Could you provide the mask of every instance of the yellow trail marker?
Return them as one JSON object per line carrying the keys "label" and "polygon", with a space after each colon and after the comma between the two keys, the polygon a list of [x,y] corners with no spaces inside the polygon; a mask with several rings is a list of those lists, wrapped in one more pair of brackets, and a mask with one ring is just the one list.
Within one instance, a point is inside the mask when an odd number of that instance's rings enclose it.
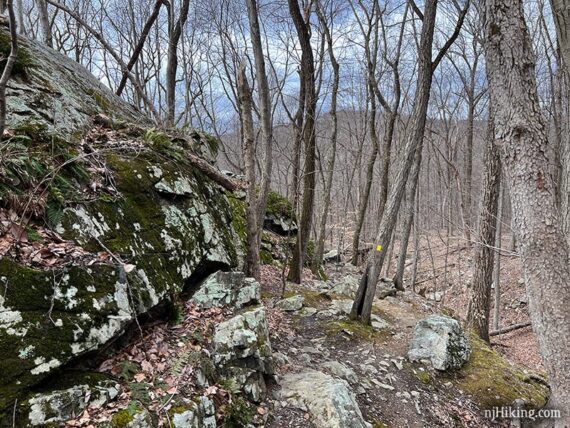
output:
{"label": "yellow trail marker", "polygon": [[382,250],[382,246],[381,245],[377,245],[376,250],[376,251],[380,252]]}

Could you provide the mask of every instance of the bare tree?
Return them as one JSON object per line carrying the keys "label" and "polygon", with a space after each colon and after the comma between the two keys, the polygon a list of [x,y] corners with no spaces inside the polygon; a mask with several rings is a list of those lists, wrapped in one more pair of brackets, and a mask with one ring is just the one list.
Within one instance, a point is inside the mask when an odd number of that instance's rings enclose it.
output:
{"label": "bare tree", "polygon": [[375,250],[369,259],[364,272],[361,278],[358,291],[350,313],[351,319],[359,319],[366,324],[370,323],[373,300],[375,296],[377,282],[386,256],[386,251],[381,251],[388,248],[394,229],[410,169],[411,169],[416,151],[424,136],[433,72],[458,35],[470,2],[466,2],[464,8],[459,11],[459,17],[454,32],[439,52],[436,58],[432,60],[432,48],[437,10],[437,1],[429,0],[425,4],[425,11],[421,14],[423,23],[420,42],[418,77],[414,105],[409,125],[411,130],[401,151],[401,155],[396,166],[396,173],[380,223],[375,243]]}
{"label": "bare tree", "polygon": [[6,90],[8,82],[12,74],[13,68],[18,56],[18,35],[16,19],[12,0],[6,0],[5,6],[8,12],[11,42],[10,53],[6,61],[0,80],[0,141],[2,140],[5,128],[6,118]]}
{"label": "bare tree", "polygon": [[306,254],[313,219],[316,172],[316,133],[315,128],[317,100],[314,57],[310,39],[310,22],[304,20],[299,7],[298,0],[288,0],[289,10],[296,28],[302,52],[301,67],[301,77],[305,82],[306,97],[305,102],[305,116],[303,132],[303,139],[305,147],[305,163],[303,185],[303,192],[300,225],[290,265],[288,277],[290,281],[300,283],[302,269]]}

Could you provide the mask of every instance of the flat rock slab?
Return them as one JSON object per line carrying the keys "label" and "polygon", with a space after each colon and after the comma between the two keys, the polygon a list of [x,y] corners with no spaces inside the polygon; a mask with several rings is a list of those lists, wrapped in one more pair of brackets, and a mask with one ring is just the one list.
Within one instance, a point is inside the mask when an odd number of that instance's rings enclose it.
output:
{"label": "flat rock slab", "polygon": [[354,394],[345,380],[335,378],[322,372],[314,370],[308,370],[300,373],[291,373],[285,374],[281,381],[281,391],[282,397],[289,405],[306,410],[312,415],[311,419],[317,428],[367,428],[366,423],[359,408]]}

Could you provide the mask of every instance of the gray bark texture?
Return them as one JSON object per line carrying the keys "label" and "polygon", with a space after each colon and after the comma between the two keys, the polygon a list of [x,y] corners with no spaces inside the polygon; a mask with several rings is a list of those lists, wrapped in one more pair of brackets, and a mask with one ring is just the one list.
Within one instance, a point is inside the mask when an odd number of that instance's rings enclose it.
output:
{"label": "gray bark texture", "polygon": [[570,426],[570,344],[570,314],[567,309],[570,302],[568,247],[561,225],[561,220],[556,204],[556,186],[549,168],[547,130],[540,108],[536,89],[535,64],[531,41],[524,18],[522,1],[486,0],[486,59],[490,90],[491,103],[495,117],[495,138],[500,151],[502,166],[511,192],[514,226],[519,245],[527,291],[531,318],[552,389],[550,406],[563,412],[560,419],[549,421],[549,426],[560,427]]}
{"label": "gray bark texture", "polygon": [[489,320],[491,297],[491,288],[494,258],[494,249],[496,230],[496,223],[500,185],[501,170],[499,154],[494,142],[494,127],[492,113],[489,114],[487,136],[487,147],[484,161],[485,167],[483,182],[483,197],[480,208],[478,237],[475,249],[475,257],[472,292],[467,318],[468,324],[480,338],[489,342]]}

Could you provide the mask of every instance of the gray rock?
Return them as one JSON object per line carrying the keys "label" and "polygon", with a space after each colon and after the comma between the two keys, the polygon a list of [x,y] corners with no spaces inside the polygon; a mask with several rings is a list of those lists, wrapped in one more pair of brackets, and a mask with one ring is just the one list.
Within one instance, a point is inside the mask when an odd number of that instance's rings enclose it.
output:
{"label": "gray rock", "polygon": [[133,420],[127,424],[127,428],[152,428],[154,424],[153,423],[152,418],[149,412],[145,408],[143,410],[137,413],[133,416]]}
{"label": "gray rock", "polygon": [[372,314],[371,317],[371,326],[376,330],[378,330],[389,329],[392,325],[388,322],[379,317],[378,315]]}
{"label": "gray rock", "polygon": [[110,381],[105,381],[92,386],[85,384],[77,385],[67,389],[51,391],[48,393],[41,393],[33,395],[30,399],[21,404],[19,410],[19,414],[26,414],[27,426],[43,426],[47,424],[55,424],[66,421],[74,415],[79,414],[89,406],[100,407],[117,396],[119,392],[119,386],[116,382]]}
{"label": "gray rock", "polygon": [[309,317],[314,315],[318,312],[316,308],[312,307],[302,307],[298,314],[304,317]]}
{"label": "gray rock", "polygon": [[209,398],[205,396],[201,396],[197,401],[193,403],[193,408],[180,413],[175,413],[173,416],[172,421],[175,428],[216,428],[217,426],[215,416],[215,407],[213,401]]}
{"label": "gray rock", "polygon": [[430,300],[437,302],[439,302],[442,300],[443,296],[444,295],[440,292],[434,292],[432,293],[427,293],[426,296],[427,299]]}
{"label": "gray rock", "polygon": [[257,402],[264,398],[266,390],[264,375],[272,375],[274,372],[271,346],[265,312],[263,308],[256,308],[221,323],[216,328],[213,341],[215,352],[213,360],[223,378],[234,380],[250,399]]}
{"label": "gray rock", "polygon": [[329,251],[323,255],[323,261],[326,263],[340,262],[341,260],[338,250],[333,249]]}
{"label": "gray rock", "polygon": [[288,298],[281,300],[276,303],[276,307],[285,311],[296,311],[301,309],[303,305],[304,301],[304,297],[301,295],[295,295]]}
{"label": "gray rock", "polygon": [[349,315],[351,311],[353,303],[353,300],[344,299],[342,300],[333,300],[330,305],[329,310],[332,314],[337,315]]}
{"label": "gray rock", "polygon": [[350,368],[337,361],[327,361],[320,366],[333,375],[347,380],[351,384],[355,384],[358,382],[358,378],[355,372]]}
{"label": "gray rock", "polygon": [[313,370],[309,370],[299,373],[286,373],[281,382],[282,399],[286,399],[289,404],[300,409],[306,409],[311,415],[311,420],[317,428],[366,428],[367,425],[358,406],[355,396],[345,380],[336,378],[321,372]]}
{"label": "gray rock", "polygon": [[260,299],[260,285],[254,278],[246,278],[244,274],[240,272],[226,272],[218,271],[207,278],[200,284],[198,289],[193,295],[191,300],[202,308],[208,308],[229,305],[239,309],[246,305],[259,303]]}
{"label": "gray rock", "polygon": [[336,282],[328,293],[332,295],[337,295],[349,297],[354,299],[358,290],[360,278],[352,275],[348,275],[343,277],[340,281]]}
{"label": "gray rock", "polygon": [[450,317],[439,315],[431,315],[416,324],[408,355],[409,361],[427,361],[436,369],[441,371],[459,368],[469,360],[471,350],[467,339],[458,321]]}

